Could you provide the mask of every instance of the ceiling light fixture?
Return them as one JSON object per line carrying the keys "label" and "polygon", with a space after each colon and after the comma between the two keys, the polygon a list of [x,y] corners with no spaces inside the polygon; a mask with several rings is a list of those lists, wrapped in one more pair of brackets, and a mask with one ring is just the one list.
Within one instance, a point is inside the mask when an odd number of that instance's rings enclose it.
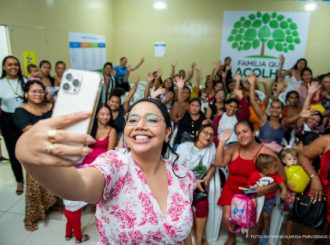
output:
{"label": "ceiling light fixture", "polygon": [[167,8],[167,4],[163,1],[156,1],[155,3],[154,1],[153,7],[157,10],[163,10]]}
{"label": "ceiling light fixture", "polygon": [[306,3],[304,7],[305,10],[308,11],[313,11],[317,8],[317,4],[314,2],[308,2],[310,3]]}

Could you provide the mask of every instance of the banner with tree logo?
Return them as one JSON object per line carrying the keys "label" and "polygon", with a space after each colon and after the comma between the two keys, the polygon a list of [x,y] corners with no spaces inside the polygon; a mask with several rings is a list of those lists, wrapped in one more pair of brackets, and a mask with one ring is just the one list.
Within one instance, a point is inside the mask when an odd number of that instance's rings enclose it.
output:
{"label": "banner with tree logo", "polygon": [[272,12],[250,11],[225,11],[224,16],[222,36],[221,58],[222,62],[226,56],[230,56],[232,59],[233,72],[240,72],[242,76],[247,76],[250,72],[255,72],[258,76],[266,78],[274,78],[279,64],[279,57],[282,53],[286,58],[284,69],[288,69],[292,67],[298,59],[304,57],[309,25],[310,13],[288,12]]}

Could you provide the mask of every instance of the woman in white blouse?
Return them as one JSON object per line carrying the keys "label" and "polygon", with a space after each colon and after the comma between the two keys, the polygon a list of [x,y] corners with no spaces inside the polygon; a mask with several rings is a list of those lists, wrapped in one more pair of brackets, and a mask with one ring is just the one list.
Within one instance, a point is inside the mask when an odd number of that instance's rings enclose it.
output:
{"label": "woman in white blouse", "polygon": [[[188,169],[192,170],[194,174],[196,179],[195,183],[198,190],[195,190],[195,192],[202,192],[207,193],[208,186],[213,175],[214,175],[216,168],[214,167],[214,163],[216,151],[216,148],[213,142],[215,131],[211,124],[206,124],[201,126],[199,130],[196,133],[195,142],[185,142],[180,144],[176,152],[180,158],[176,161],[181,165],[185,165]],[[197,245],[202,245],[204,241],[203,240],[203,236],[205,231],[209,209],[208,198],[206,194],[204,197],[198,197],[196,193],[194,195],[193,205],[195,209],[195,233],[194,231],[195,243]]]}
{"label": "woman in white blouse", "polygon": [[18,139],[21,133],[21,131],[15,124],[13,120],[13,114],[16,108],[20,107],[23,101],[24,89],[25,80],[23,76],[19,61],[16,57],[12,56],[7,56],[3,59],[2,66],[2,74],[0,80],[0,92],[1,110],[0,123],[1,133],[4,138],[11,164],[11,165],[17,184],[16,194],[20,196],[23,192],[23,176],[22,169],[21,165],[16,158],[15,153],[15,146]]}

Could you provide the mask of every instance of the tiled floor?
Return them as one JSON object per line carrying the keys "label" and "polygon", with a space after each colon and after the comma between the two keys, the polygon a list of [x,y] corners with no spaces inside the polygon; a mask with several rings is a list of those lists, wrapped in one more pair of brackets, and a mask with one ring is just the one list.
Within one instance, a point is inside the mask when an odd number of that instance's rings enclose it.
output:
{"label": "tiled floor", "polygon": [[[25,230],[23,225],[24,211],[25,206],[24,195],[18,196],[14,193],[15,191],[16,185],[10,166],[9,162],[0,162],[0,245],[48,245],[75,244],[75,240],[67,241],[64,239],[64,235],[66,220],[62,213],[52,212],[47,218],[47,220],[39,222],[39,228],[37,231],[31,232]],[[94,214],[92,214],[89,207],[87,207],[83,214],[82,221],[84,232],[90,235],[91,239],[88,241],[83,243],[84,245],[97,244],[98,234],[95,225],[95,221]],[[215,242],[209,243],[212,245],[223,245],[226,239],[226,235],[224,231],[221,231],[219,240]],[[238,237],[238,244],[247,244],[247,241],[241,237]]]}

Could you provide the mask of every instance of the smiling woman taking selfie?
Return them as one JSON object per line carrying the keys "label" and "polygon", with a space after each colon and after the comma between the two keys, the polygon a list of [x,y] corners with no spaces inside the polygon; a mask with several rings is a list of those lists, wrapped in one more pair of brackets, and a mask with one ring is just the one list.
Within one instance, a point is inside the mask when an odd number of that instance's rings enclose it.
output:
{"label": "smiling woman taking selfie", "polygon": [[[99,244],[120,244],[135,243],[142,244],[146,243],[161,244],[183,244],[185,239],[190,233],[192,225],[192,212],[191,207],[194,184],[194,177],[191,171],[182,166],[170,162],[162,158],[167,148],[167,142],[171,134],[170,118],[166,109],[159,101],[152,99],[143,99],[133,104],[127,118],[124,133],[124,138],[128,148],[125,153],[109,151],[99,156],[90,166],[80,170],[75,169],[70,162],[63,157],[75,155],[80,156],[86,155],[91,150],[86,147],[76,146],[72,144],[90,144],[96,142],[91,136],[67,132],[62,129],[74,123],[85,119],[91,115],[87,113],[81,113],[49,119],[39,122],[21,137],[17,144],[17,156],[28,172],[47,188],[61,197],[72,200],[80,200],[97,204],[96,219],[97,228],[100,235]],[[56,134],[51,133],[57,128]]]}

